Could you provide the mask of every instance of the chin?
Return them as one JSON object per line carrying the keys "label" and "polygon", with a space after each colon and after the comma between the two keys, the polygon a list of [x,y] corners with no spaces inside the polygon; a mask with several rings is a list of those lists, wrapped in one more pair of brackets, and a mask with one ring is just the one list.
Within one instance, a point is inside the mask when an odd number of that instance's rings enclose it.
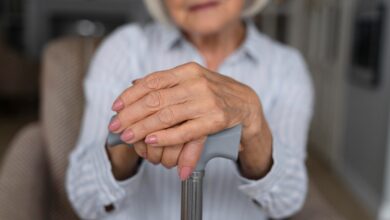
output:
{"label": "chin", "polygon": [[196,22],[186,25],[183,27],[185,30],[186,31],[193,34],[208,35],[217,33],[223,30],[228,24],[226,24],[223,22],[211,22],[204,21],[200,22]]}
{"label": "chin", "polygon": [[203,26],[205,25],[201,26],[190,27],[187,31],[193,34],[206,35],[214,34],[219,32],[223,29],[221,27],[217,26]]}

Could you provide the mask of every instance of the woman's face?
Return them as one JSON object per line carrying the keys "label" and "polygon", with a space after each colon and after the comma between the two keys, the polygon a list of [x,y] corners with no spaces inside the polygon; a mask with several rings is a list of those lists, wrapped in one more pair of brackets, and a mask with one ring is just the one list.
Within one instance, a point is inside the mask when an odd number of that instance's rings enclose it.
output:
{"label": "woman's face", "polygon": [[239,20],[244,6],[244,0],[165,0],[165,5],[171,18],[176,25],[188,32],[192,34],[197,34],[206,35],[218,32],[229,25]]}

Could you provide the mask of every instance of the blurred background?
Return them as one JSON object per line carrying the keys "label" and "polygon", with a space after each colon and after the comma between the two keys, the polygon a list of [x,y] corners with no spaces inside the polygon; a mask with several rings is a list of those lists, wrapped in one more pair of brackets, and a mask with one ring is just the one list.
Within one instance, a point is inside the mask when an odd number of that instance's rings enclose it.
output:
{"label": "blurred background", "polygon": [[[390,219],[390,138],[390,18],[387,13],[390,6],[390,0],[273,0],[263,13],[254,19],[261,31],[281,42],[299,49],[305,57],[311,72],[316,90],[316,109],[311,128],[309,146],[308,166],[311,180],[326,202],[344,219]],[[120,25],[129,22],[144,22],[151,21],[140,0],[0,0],[0,158],[2,158],[16,132],[26,124],[40,119],[40,88],[41,56],[46,44],[51,40],[71,35],[83,37],[103,37]]]}

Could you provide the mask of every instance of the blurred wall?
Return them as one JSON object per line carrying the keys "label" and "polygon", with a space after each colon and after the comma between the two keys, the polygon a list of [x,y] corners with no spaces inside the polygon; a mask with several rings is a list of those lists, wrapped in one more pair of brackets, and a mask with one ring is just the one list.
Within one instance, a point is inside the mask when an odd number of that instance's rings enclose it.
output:
{"label": "blurred wall", "polygon": [[[298,36],[290,39],[298,39],[298,41],[284,41],[298,48],[306,57],[315,86],[316,92],[316,107],[311,130],[309,147],[328,162],[345,184],[376,217],[383,201],[386,175],[385,170],[386,162],[390,160],[386,157],[389,129],[388,125],[390,97],[389,38],[389,16],[384,16],[384,6],[389,6],[389,0],[296,0],[290,2],[298,10],[290,10],[287,19],[287,35]],[[300,22],[289,22],[292,16],[294,20]],[[385,3],[381,8],[380,3]]]}
{"label": "blurred wall", "polygon": [[[92,1],[80,0],[25,0],[25,15],[24,19],[25,29],[24,40],[27,53],[38,58],[44,44],[53,38],[65,35],[97,36],[101,36],[110,32],[120,25],[132,21],[146,21],[149,17],[145,9],[142,1],[138,0],[96,0]],[[90,22],[89,26],[85,21]]]}
{"label": "blurred wall", "polygon": [[[385,178],[384,171],[387,158],[386,157],[389,128],[387,123],[389,119],[390,89],[390,67],[388,62],[390,55],[390,38],[389,17],[385,17],[385,12],[383,8],[390,6],[388,1],[372,1],[359,1],[356,13],[356,19],[354,36],[355,42],[352,54],[353,58],[350,67],[347,85],[345,124],[345,145],[342,153],[344,174],[347,180],[362,199],[374,212],[378,212],[383,195],[383,185]],[[362,42],[358,42],[358,37],[365,36]],[[363,49],[368,47],[370,51]]]}
{"label": "blurred wall", "polygon": [[[388,130],[387,146],[386,159],[385,177],[384,184],[384,190],[383,194],[384,198],[382,199],[382,203],[380,208],[378,220],[385,220],[390,219],[390,129],[389,129]],[[389,116],[388,127],[388,128],[390,128],[390,118]],[[388,31],[388,34],[390,34],[390,31]],[[390,28],[387,29],[390,30]]]}

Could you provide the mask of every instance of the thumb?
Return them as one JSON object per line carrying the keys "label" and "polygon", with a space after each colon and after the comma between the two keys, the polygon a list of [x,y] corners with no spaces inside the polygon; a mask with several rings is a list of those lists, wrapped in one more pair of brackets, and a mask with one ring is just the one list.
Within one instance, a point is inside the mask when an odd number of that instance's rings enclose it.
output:
{"label": "thumb", "polygon": [[136,78],[138,79],[134,79],[132,82],[133,85],[135,85],[139,82],[140,82],[142,78]]}
{"label": "thumb", "polygon": [[199,160],[203,150],[205,142],[207,138],[208,137],[202,137],[200,138],[192,141],[185,144],[184,145],[178,161],[178,172],[180,180],[183,181],[187,179],[191,175],[197,164]]}

